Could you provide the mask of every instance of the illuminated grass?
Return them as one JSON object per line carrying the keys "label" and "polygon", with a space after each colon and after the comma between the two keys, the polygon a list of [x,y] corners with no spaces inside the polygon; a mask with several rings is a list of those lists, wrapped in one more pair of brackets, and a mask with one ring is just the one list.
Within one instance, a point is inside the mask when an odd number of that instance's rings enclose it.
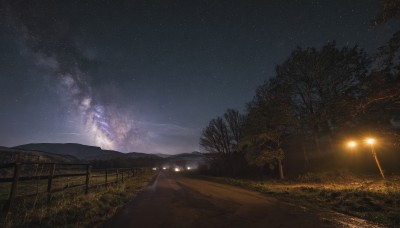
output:
{"label": "illuminated grass", "polygon": [[1,220],[0,227],[96,227],[100,226],[111,217],[115,214],[115,212],[133,197],[144,187],[148,184],[155,175],[155,172],[150,172],[131,178],[127,178],[123,184],[109,186],[108,191],[104,186],[96,188],[90,189],[89,194],[84,196],[81,189],[73,189],[53,194],[51,203],[47,205],[47,198],[46,194],[22,199],[16,205],[7,218]]}
{"label": "illuminated grass", "polygon": [[339,178],[339,180],[329,179],[325,181],[321,179],[314,181],[313,178],[300,178],[296,180],[274,181],[258,181],[239,179],[215,177],[200,177],[209,180],[242,187],[256,191],[268,194],[287,201],[312,207],[328,208],[342,213],[354,216],[393,227],[400,227],[400,177],[391,177],[384,181],[378,178]]}

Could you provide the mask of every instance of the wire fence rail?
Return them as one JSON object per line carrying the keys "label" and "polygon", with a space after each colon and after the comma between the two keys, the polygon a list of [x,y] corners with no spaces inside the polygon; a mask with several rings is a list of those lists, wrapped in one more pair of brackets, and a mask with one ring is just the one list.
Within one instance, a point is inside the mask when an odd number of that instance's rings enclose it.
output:
{"label": "wire fence rail", "polygon": [[52,193],[63,191],[73,188],[83,188],[83,193],[88,194],[90,188],[105,186],[107,189],[109,185],[123,183],[126,179],[145,172],[148,168],[139,167],[125,168],[92,169],[91,165],[79,163],[75,164],[65,163],[11,163],[0,165],[0,201],[3,205],[2,212],[7,214],[14,205],[16,200],[22,198],[47,194],[48,204],[52,198]]}

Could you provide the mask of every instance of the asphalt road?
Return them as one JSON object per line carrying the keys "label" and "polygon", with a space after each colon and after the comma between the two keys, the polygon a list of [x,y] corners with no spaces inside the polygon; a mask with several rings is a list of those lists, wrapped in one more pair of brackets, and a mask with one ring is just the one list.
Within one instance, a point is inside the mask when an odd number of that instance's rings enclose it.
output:
{"label": "asphalt road", "polygon": [[159,227],[247,227],[365,227],[379,227],[364,220],[334,212],[317,210],[283,202],[260,193],[254,192],[231,186],[195,179],[185,178],[171,172],[161,171],[154,182],[142,191],[130,202],[126,205],[112,218],[106,223],[104,227],[138,227],[142,228]]}

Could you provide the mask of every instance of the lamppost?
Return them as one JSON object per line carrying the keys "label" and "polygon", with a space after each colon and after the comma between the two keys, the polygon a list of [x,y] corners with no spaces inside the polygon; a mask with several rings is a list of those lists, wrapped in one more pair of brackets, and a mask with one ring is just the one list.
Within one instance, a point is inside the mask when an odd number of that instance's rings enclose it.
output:
{"label": "lamppost", "polygon": [[[385,178],[385,177],[379,161],[376,153],[374,145],[376,142],[377,141],[373,138],[369,138],[365,139],[365,141],[369,146],[370,144],[371,152],[374,158],[379,169],[381,175],[384,180]],[[347,147],[349,147],[351,149],[355,149],[356,146],[357,148],[357,142],[355,141],[350,141],[347,143]]]}
{"label": "lamppost", "polygon": [[385,178],[385,177],[379,161],[376,153],[374,145],[376,141],[374,138],[367,138],[365,141],[366,143],[370,145],[372,154],[374,158],[379,169],[381,175],[384,180]]}
{"label": "lamppost", "polygon": [[353,149],[357,146],[357,142],[352,140],[353,141],[349,141],[347,144],[348,147],[352,149]]}

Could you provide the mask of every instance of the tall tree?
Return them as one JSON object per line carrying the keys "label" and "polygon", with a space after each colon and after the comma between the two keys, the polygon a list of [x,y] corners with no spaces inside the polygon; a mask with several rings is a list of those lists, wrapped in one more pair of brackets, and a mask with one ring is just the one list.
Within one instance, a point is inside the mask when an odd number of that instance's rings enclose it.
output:
{"label": "tall tree", "polygon": [[386,71],[375,71],[363,82],[363,90],[358,103],[353,110],[353,113],[358,122],[357,124],[363,129],[374,132],[375,134],[384,135],[393,138],[400,146],[400,82],[398,74],[394,75]]}
{"label": "tall tree", "polygon": [[373,65],[374,67],[368,77],[363,80],[359,100],[356,104],[353,110],[353,117],[358,120],[358,125],[365,130],[374,132],[375,134],[384,135],[400,145],[400,59],[400,32],[398,32],[393,35],[389,42],[380,48],[375,56]]}
{"label": "tall tree", "polygon": [[[360,124],[379,134],[388,136],[394,140],[399,147],[400,143],[400,69],[400,32],[398,30],[386,44],[379,48],[374,60],[374,68],[369,76],[363,83],[363,88],[360,101],[355,107],[354,112],[354,116],[359,119]],[[400,19],[400,0],[380,0],[381,9],[374,21],[375,26],[385,23],[392,19]]]}
{"label": "tall tree", "polygon": [[282,148],[282,141],[286,134],[288,134],[294,123],[293,114],[288,97],[284,95],[285,89],[273,79],[260,86],[257,90],[252,102],[248,103],[248,112],[245,131],[245,136],[240,145],[242,151],[246,152],[246,159],[250,165],[251,164],[259,166],[263,166],[267,164],[277,164],[280,178],[284,177],[283,172],[282,161],[284,157],[284,151]]}
{"label": "tall tree", "polygon": [[242,139],[243,135],[243,126],[244,116],[240,114],[237,110],[229,109],[222,116],[211,120],[208,125],[203,129],[199,143],[209,154],[208,158],[210,162],[211,171],[219,174],[238,175],[246,166],[243,155],[238,149],[238,145]]}
{"label": "tall tree", "polygon": [[317,150],[320,150],[319,140],[322,134],[331,134],[342,124],[348,120],[349,116],[346,111],[351,107],[350,103],[356,99],[358,87],[361,80],[366,77],[368,66],[370,62],[364,51],[356,46],[351,48],[347,47],[337,48],[335,43],[333,42],[324,46],[319,50],[312,48],[303,49],[298,47],[284,63],[277,66],[277,81],[285,85],[288,89],[290,97],[298,118],[301,122],[305,123],[305,132],[313,135]]}
{"label": "tall tree", "polygon": [[220,117],[215,118],[217,119],[212,119],[209,123],[207,127],[203,129],[200,140],[200,145],[207,151],[211,153],[217,153],[225,156],[230,154],[228,130],[227,126],[223,119]]}
{"label": "tall tree", "polygon": [[244,116],[239,113],[239,111],[232,109],[228,109],[224,114],[224,118],[228,127],[229,131],[230,143],[232,147],[233,151],[235,148],[239,143],[243,136],[243,132]]}
{"label": "tall tree", "polygon": [[398,0],[379,0],[381,8],[380,11],[373,22],[375,25],[379,25],[380,24],[385,23],[389,20],[393,18],[395,18],[400,19],[400,1]]}
{"label": "tall tree", "polygon": [[237,151],[237,146],[241,139],[243,135],[243,125],[244,117],[236,110],[228,109],[222,117],[218,117],[210,121],[207,127],[203,129],[200,140],[200,145],[207,151],[211,153],[217,153],[225,157],[229,157],[233,153]]}

